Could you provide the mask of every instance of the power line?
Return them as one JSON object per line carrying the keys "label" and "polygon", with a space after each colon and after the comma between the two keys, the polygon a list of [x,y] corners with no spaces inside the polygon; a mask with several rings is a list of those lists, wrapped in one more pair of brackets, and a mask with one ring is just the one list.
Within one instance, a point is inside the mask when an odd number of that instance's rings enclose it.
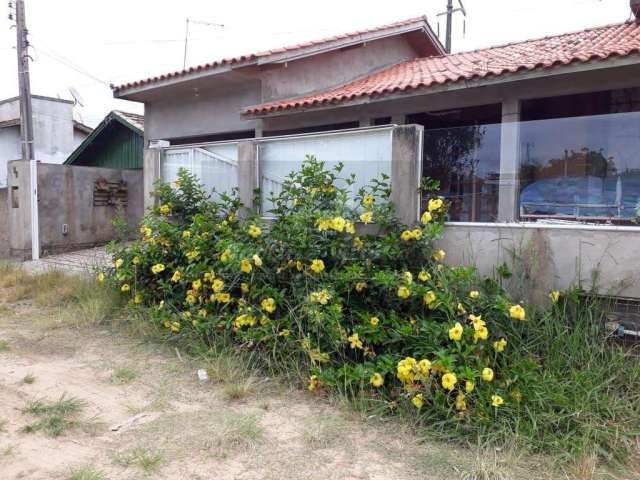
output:
{"label": "power line", "polygon": [[33,44],[34,48],[40,53],[81,74],[88,77],[97,82],[109,87],[110,83],[103,79],[94,75],[88,71],[71,60],[55,51],[37,44]]}

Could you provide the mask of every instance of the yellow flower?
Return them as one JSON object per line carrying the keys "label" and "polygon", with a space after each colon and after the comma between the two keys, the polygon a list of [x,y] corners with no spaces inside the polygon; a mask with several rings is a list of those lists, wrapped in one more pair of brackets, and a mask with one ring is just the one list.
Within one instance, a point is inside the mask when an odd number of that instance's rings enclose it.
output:
{"label": "yellow flower", "polygon": [[214,271],[209,271],[204,274],[204,280],[209,282],[213,282],[215,278],[215,274]]}
{"label": "yellow flower", "polygon": [[320,382],[317,377],[316,375],[313,375],[309,377],[308,386],[309,387],[307,387],[309,391],[314,391],[320,386]]}
{"label": "yellow flower", "polygon": [[295,266],[298,271],[302,271],[304,269],[304,265],[302,261],[298,260],[295,262]]}
{"label": "yellow flower", "polygon": [[526,313],[524,309],[521,305],[517,304],[519,305],[514,305],[510,307],[509,312],[511,318],[523,321],[524,320],[526,319]]}
{"label": "yellow flower", "polygon": [[171,210],[171,206],[168,204],[164,204],[160,206],[160,213],[164,215],[165,215],[169,214]]}
{"label": "yellow flower", "polygon": [[485,340],[487,339],[489,334],[488,330],[486,326],[482,325],[474,331],[474,342],[476,342],[479,340]]}
{"label": "yellow flower", "polygon": [[470,393],[474,391],[475,387],[475,386],[474,382],[470,381],[466,381],[465,384],[465,389],[466,393]]}
{"label": "yellow flower", "polygon": [[358,250],[362,249],[364,245],[364,243],[359,237],[355,237],[352,242],[354,247]]}
{"label": "yellow flower", "polygon": [[320,290],[322,291],[312,292],[310,293],[309,298],[313,303],[317,303],[322,305],[326,305],[331,298],[331,296],[327,290]]}
{"label": "yellow flower", "polygon": [[274,299],[270,297],[269,298],[263,299],[261,303],[261,308],[269,313],[273,313],[276,309],[276,303]]}
{"label": "yellow flower", "polygon": [[358,349],[356,348],[362,349],[363,347],[362,341],[360,339],[358,333],[354,333],[346,339],[349,341],[351,349]]}
{"label": "yellow flower", "polygon": [[128,283],[127,285],[126,283],[121,286],[121,292],[125,293],[130,291],[130,287]]}
{"label": "yellow flower", "polygon": [[459,302],[457,306],[457,309],[458,313],[463,314],[467,313],[466,312],[466,311],[463,304]]}
{"label": "yellow flower", "polygon": [[497,407],[501,406],[504,402],[503,398],[499,395],[492,395],[491,398],[492,399],[492,403],[491,403],[493,407]]}
{"label": "yellow flower", "polygon": [[123,259],[119,258],[114,263],[116,268],[120,268],[123,265],[124,261]]}
{"label": "yellow flower", "polygon": [[462,339],[463,331],[463,327],[459,322],[456,322],[456,323],[448,332],[450,340],[459,341]]}
{"label": "yellow flower", "polygon": [[467,407],[464,393],[460,392],[459,392],[456,397],[455,404],[456,409],[460,411],[463,411],[467,409]]}
{"label": "yellow flower", "polygon": [[182,237],[183,239],[190,238],[191,236],[191,232],[187,230],[186,230],[182,232]]}
{"label": "yellow flower", "polygon": [[208,314],[207,310],[205,309],[201,309],[198,311],[198,315],[203,318],[207,316]]}
{"label": "yellow flower", "polygon": [[474,299],[475,299],[479,298],[480,294],[480,292],[476,290],[474,290],[469,292],[469,298]]}
{"label": "yellow flower", "polygon": [[431,275],[426,271],[422,270],[418,275],[418,279],[423,282],[425,282],[431,279]]}
{"label": "yellow flower", "polygon": [[379,318],[375,316],[370,318],[370,324],[375,327],[376,326],[379,324]]}
{"label": "yellow flower", "polygon": [[98,282],[103,283],[105,280],[105,274],[102,272],[100,272],[97,277]]}
{"label": "yellow flower", "polygon": [[255,253],[252,257],[253,263],[254,261],[255,266],[259,267],[263,265],[262,259],[256,254]]}
{"label": "yellow flower", "polygon": [[140,262],[141,261],[139,256],[134,256],[133,260],[132,258],[132,262],[134,265],[138,265]]}
{"label": "yellow flower", "polygon": [[311,263],[310,269],[315,273],[321,273],[325,268],[325,266],[323,260],[318,259],[314,259]]}
{"label": "yellow flower", "polygon": [[360,215],[360,219],[363,223],[368,224],[372,222],[373,220],[373,213],[369,211],[365,212]]}
{"label": "yellow flower", "polygon": [[192,305],[196,303],[197,299],[197,297],[192,293],[188,293],[186,296],[185,300],[187,304]]}
{"label": "yellow flower", "polygon": [[401,239],[404,241],[409,241],[413,239],[414,238],[413,233],[413,232],[409,230],[404,230],[401,235]]}
{"label": "yellow flower", "polygon": [[432,216],[430,212],[426,211],[422,214],[421,219],[421,223],[426,225],[427,224],[432,220]]}
{"label": "yellow flower", "polygon": [[504,351],[507,345],[507,340],[503,338],[500,339],[500,340],[493,342],[493,347],[495,351],[499,353]]}
{"label": "yellow flower", "polygon": [[363,291],[366,287],[368,285],[364,282],[357,282],[355,286],[355,290],[359,293]]}
{"label": "yellow flower", "polygon": [[424,294],[423,298],[424,304],[428,306],[428,308],[433,310],[435,308],[436,304],[436,298],[437,300],[436,294],[432,291],[428,291],[428,292]]}
{"label": "yellow flower", "polygon": [[454,388],[457,382],[457,378],[455,374],[453,373],[447,373],[442,376],[442,380],[441,380],[443,388],[450,391]]}
{"label": "yellow flower", "polygon": [[444,261],[446,254],[446,253],[444,250],[440,249],[433,253],[433,259],[438,262],[440,262]]}
{"label": "yellow flower", "polygon": [[252,270],[252,266],[249,260],[247,259],[243,259],[240,263],[240,268],[242,272],[246,273],[250,273]]}
{"label": "yellow flower", "polygon": [[487,367],[482,370],[482,377],[484,381],[490,382],[492,381],[494,377],[494,373],[492,369],[488,367]]}
{"label": "yellow flower", "polygon": [[414,239],[416,240],[420,240],[422,237],[422,230],[418,228],[415,229],[411,231]]}
{"label": "yellow flower", "polygon": [[480,328],[485,326],[487,324],[482,320],[482,316],[477,316],[473,314],[469,314],[469,319],[472,323],[475,330],[479,330]]}
{"label": "yellow flower", "polygon": [[384,383],[384,377],[379,373],[374,373],[370,378],[370,382],[373,386],[377,388],[381,387]]}
{"label": "yellow flower", "polygon": [[193,261],[195,259],[199,256],[199,251],[196,249],[189,251],[186,253],[186,257],[187,257],[189,261]]}
{"label": "yellow flower", "polygon": [[224,263],[228,262],[232,257],[233,256],[231,250],[229,249],[225,249],[221,255],[220,258],[220,260]]}
{"label": "yellow flower", "polygon": [[278,335],[283,337],[286,338],[290,335],[290,330],[286,329],[284,329],[278,333]]}
{"label": "yellow flower", "polygon": [[404,282],[408,284],[412,284],[413,280],[413,276],[411,272],[407,271],[403,273],[403,278]]}
{"label": "yellow flower", "polygon": [[196,291],[200,290],[201,286],[202,288],[202,283],[200,279],[197,279],[192,282],[192,289]]}
{"label": "yellow flower", "polygon": [[176,179],[174,182],[174,184],[176,188],[180,188],[182,184],[181,179]]}
{"label": "yellow flower", "polygon": [[320,219],[317,221],[317,225],[318,231],[325,231],[332,227],[332,220],[330,219]]}
{"label": "yellow flower", "polygon": [[140,293],[136,293],[133,300],[134,304],[141,304],[143,300],[142,296]]}
{"label": "yellow flower", "polygon": [[408,298],[411,294],[411,292],[407,287],[403,286],[402,286],[398,288],[397,292],[397,296],[403,299],[404,299]]}
{"label": "yellow flower", "polygon": [[181,279],[182,275],[180,271],[175,271],[171,279],[172,282],[176,283]]}
{"label": "yellow flower", "polygon": [[404,383],[412,383],[415,378],[415,374],[414,369],[417,368],[417,362],[414,358],[410,357],[406,357],[406,358],[398,362],[397,369],[397,375],[398,379]]}
{"label": "yellow flower", "polygon": [[163,272],[165,269],[165,265],[161,263],[159,263],[151,267],[151,269],[152,273],[157,274]]}
{"label": "yellow flower", "polygon": [[213,297],[214,300],[220,303],[228,303],[231,299],[230,294],[228,293],[224,293],[220,292],[214,294]]}
{"label": "yellow flower", "polygon": [[428,203],[428,210],[429,212],[433,212],[438,210],[442,207],[443,203],[443,200],[439,198],[435,199],[430,199]]}
{"label": "yellow flower", "polygon": [[170,327],[171,331],[175,333],[178,333],[180,330],[181,326],[180,322],[174,321],[175,322],[171,322]]}
{"label": "yellow flower", "polygon": [[261,228],[257,226],[252,224],[248,228],[247,232],[251,237],[256,238],[260,236],[262,232]]}
{"label": "yellow flower", "polygon": [[220,292],[224,287],[224,281],[221,279],[218,278],[214,280],[212,284],[212,288],[214,292]]}
{"label": "yellow flower", "polygon": [[424,403],[423,396],[420,392],[419,394],[415,395],[412,400],[412,404],[418,409],[422,408],[422,407]]}
{"label": "yellow flower", "polygon": [[559,300],[560,294],[560,292],[556,290],[549,292],[549,296],[553,303],[555,303]]}
{"label": "yellow flower", "polygon": [[241,286],[241,291],[246,294],[247,293],[249,292],[249,284],[245,282],[242,282],[240,286]]}
{"label": "yellow flower", "polygon": [[345,226],[345,231],[350,234],[355,234],[355,225],[351,222],[347,222]]}
{"label": "yellow flower", "polygon": [[362,204],[367,207],[371,207],[375,202],[375,198],[371,195],[365,195],[363,198]]}
{"label": "yellow flower", "polygon": [[423,359],[418,362],[418,369],[420,373],[423,377],[425,377],[429,374],[431,367],[431,363],[428,359]]}
{"label": "yellow flower", "polygon": [[335,230],[341,233],[344,229],[346,224],[346,220],[342,217],[340,216],[336,216],[338,217],[334,217],[331,221],[331,227]]}

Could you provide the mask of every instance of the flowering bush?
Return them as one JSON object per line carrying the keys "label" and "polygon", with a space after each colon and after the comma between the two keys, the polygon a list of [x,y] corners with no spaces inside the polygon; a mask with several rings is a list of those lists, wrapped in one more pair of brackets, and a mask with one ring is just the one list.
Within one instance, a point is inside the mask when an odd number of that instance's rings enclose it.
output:
{"label": "flowering bush", "polygon": [[114,268],[105,274],[133,303],[155,306],[153,318],[171,334],[180,335],[189,330],[210,341],[229,333],[242,348],[251,349],[281,364],[301,359],[309,368],[308,389],[314,391],[330,388],[365,392],[372,397],[382,399],[392,408],[402,401],[423,413],[460,422],[489,421],[506,408],[519,408],[531,366],[510,364],[509,333],[527,318],[525,309],[514,301],[492,280],[478,278],[472,269],[444,265],[445,252],[434,247],[433,242],[441,234],[448,207],[441,198],[431,197],[418,225],[406,226],[399,223],[389,200],[391,191],[386,178],[374,180],[351,200],[347,192],[354,179],[340,179],[340,167],[330,171],[312,157],[307,159],[299,172],[292,173],[283,184],[282,193],[273,199],[275,219],[267,224],[256,212],[243,212],[235,195],[209,200],[195,178],[183,170],[174,185],[160,185],[156,193],[160,204],[144,218],[140,231],[143,238],[129,246],[114,249]]}

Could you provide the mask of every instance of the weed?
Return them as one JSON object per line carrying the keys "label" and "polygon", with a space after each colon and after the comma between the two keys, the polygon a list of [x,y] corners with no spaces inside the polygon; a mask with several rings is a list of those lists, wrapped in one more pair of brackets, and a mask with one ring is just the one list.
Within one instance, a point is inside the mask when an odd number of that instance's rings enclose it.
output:
{"label": "weed", "polygon": [[13,453],[14,449],[14,445],[10,444],[9,444],[2,449],[2,456],[9,456]]}
{"label": "weed", "polygon": [[9,350],[9,345],[8,341],[0,339],[0,352]]}
{"label": "weed", "polygon": [[77,469],[72,470],[67,480],[107,480],[106,475],[102,472],[96,469],[92,466],[84,466]]}
{"label": "weed", "polygon": [[112,374],[109,380],[113,383],[123,384],[132,382],[138,375],[137,371],[129,367],[125,366],[121,366],[114,369]]}
{"label": "weed", "polygon": [[57,437],[63,434],[67,430],[75,427],[79,424],[75,417],[83,410],[84,402],[73,397],[65,397],[64,393],[58,401],[51,403],[47,403],[41,400],[32,401],[26,408],[22,409],[22,413],[32,415],[40,418],[37,421],[24,427],[23,431],[27,433],[34,433],[41,430],[51,437]]}
{"label": "weed", "polygon": [[158,469],[163,461],[163,455],[158,451],[145,448],[136,448],[130,451],[118,453],[113,460],[115,464],[125,467],[136,466],[141,469],[146,473],[150,473]]}
{"label": "weed", "polygon": [[26,384],[32,384],[35,382],[36,378],[33,374],[27,374],[22,380],[23,383]]}

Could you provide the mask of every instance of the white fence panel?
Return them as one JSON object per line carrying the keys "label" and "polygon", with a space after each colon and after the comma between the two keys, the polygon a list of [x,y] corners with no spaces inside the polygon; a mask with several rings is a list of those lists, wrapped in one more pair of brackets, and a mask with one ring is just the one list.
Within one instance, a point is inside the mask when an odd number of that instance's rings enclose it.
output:
{"label": "white fence panel", "polygon": [[354,197],[359,189],[375,178],[379,178],[383,173],[391,178],[392,142],[392,128],[385,127],[366,130],[354,130],[268,139],[259,139],[258,144],[258,164],[263,214],[268,216],[274,205],[268,200],[272,195],[280,193],[282,180],[290,173],[298,170],[307,155],[313,155],[319,160],[324,162],[329,169],[341,163],[345,165],[339,177],[347,178],[355,174],[355,182],[351,187],[351,193]]}

